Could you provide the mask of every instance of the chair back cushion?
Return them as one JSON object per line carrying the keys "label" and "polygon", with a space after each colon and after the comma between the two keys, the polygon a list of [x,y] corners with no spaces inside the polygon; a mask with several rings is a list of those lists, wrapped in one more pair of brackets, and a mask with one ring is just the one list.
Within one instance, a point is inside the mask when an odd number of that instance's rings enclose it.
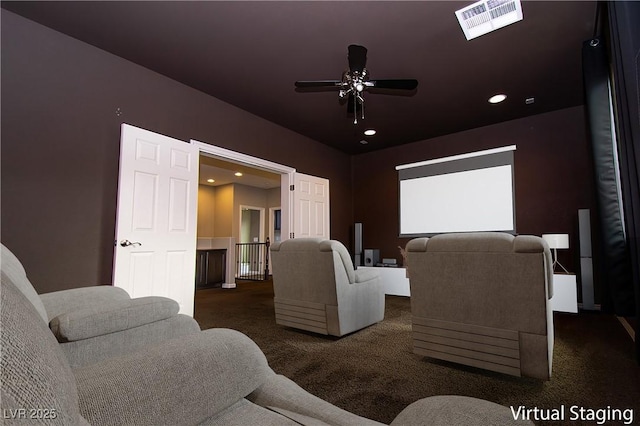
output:
{"label": "chair back cushion", "polygon": [[8,281],[13,283],[19,291],[21,291],[27,299],[34,307],[39,315],[47,325],[49,323],[47,312],[39,296],[26,276],[26,272],[23,266],[16,256],[3,244],[1,246],[1,273],[3,282]]}
{"label": "chair back cushion", "polygon": [[407,245],[413,315],[434,319],[545,334],[547,327],[547,304],[552,292],[548,247],[542,238],[533,236],[516,236],[495,232],[442,234],[429,238],[420,238],[410,241]]}
{"label": "chair back cushion", "polygon": [[445,234],[411,240],[406,246],[410,279],[414,353],[510,374],[539,378],[545,380],[549,378],[552,370],[553,344],[553,313],[549,302],[553,289],[549,246],[542,238],[535,236],[517,236],[496,232]]}
{"label": "chair back cushion", "polygon": [[330,305],[337,305],[335,262],[335,257],[329,240],[318,238],[296,238],[273,244],[271,250],[272,267],[275,297],[281,299],[300,300]]}
{"label": "chair back cushion", "polygon": [[1,390],[1,405],[4,416],[12,416],[17,420],[35,421],[29,419],[34,416],[45,423],[68,425],[87,424],[85,420],[80,416],[78,394],[74,375],[56,339],[44,323],[33,305],[5,275],[3,270],[0,292],[1,316],[2,329],[1,338],[2,355],[0,360]]}

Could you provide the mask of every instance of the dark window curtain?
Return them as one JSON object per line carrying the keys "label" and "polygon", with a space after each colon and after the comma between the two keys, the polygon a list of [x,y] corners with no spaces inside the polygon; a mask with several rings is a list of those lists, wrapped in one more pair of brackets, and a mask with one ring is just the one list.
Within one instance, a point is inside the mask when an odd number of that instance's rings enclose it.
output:
{"label": "dark window curtain", "polygon": [[630,269],[635,295],[636,321],[636,359],[640,364],[640,339],[638,339],[638,313],[640,305],[640,86],[640,12],[640,2],[626,1],[612,1],[607,3],[609,44],[615,104],[620,163],[620,179],[621,177],[628,251],[630,256]]}
{"label": "dark window curtain", "polygon": [[[628,164],[628,155],[620,143],[621,135],[614,138],[614,129],[617,133],[616,123],[611,121],[610,70],[610,60],[605,40],[601,34],[583,43],[583,66],[586,108],[588,115],[595,174],[600,227],[602,261],[599,270],[604,292],[602,302],[603,310],[622,316],[635,316],[635,300],[630,251],[630,241],[627,237],[628,224],[626,220],[633,211],[633,204],[627,199],[628,183],[623,181],[619,165],[623,156]],[[599,17],[606,22],[607,9],[600,6]],[[619,99],[615,97],[616,105],[615,112],[619,114],[623,108],[619,103]],[[624,198],[620,197],[620,186],[625,187]],[[611,24],[611,33],[615,32]],[[616,151],[616,142],[620,149]]]}

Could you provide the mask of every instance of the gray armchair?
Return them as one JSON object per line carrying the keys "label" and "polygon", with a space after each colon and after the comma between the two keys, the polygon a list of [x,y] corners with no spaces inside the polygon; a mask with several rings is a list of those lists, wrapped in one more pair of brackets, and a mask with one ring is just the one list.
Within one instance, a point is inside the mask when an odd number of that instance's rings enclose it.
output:
{"label": "gray armchair", "polygon": [[[262,425],[381,425],[376,422],[350,413],[310,394],[285,377],[274,373],[269,367],[264,355],[252,340],[239,332],[226,329],[210,329],[141,348],[135,352],[102,361],[72,370],[62,349],[34,306],[3,272],[0,290],[0,319],[2,326],[0,336],[0,408],[3,414],[3,425],[34,423],[57,425]],[[393,425],[454,424],[463,426],[474,424],[515,425],[510,409],[490,402],[471,398],[453,396],[429,398],[417,401],[401,412]]]}
{"label": "gray armchair", "polygon": [[385,297],[384,290],[378,273],[371,270],[355,270],[348,252],[342,243],[332,240],[312,238],[299,238],[271,244],[271,252],[276,323],[282,325],[328,335],[341,336],[384,320]]}
{"label": "gray armchair", "polygon": [[526,376],[545,380],[551,377],[553,350],[553,313],[549,303],[553,293],[552,281],[553,277],[551,257],[548,245],[542,238],[534,236],[515,236],[504,233],[479,233],[443,234],[428,238],[412,239],[406,246],[410,284],[414,353],[453,362],[518,376]]}
{"label": "gray armchair", "polygon": [[43,321],[57,339],[71,366],[75,368],[94,363],[114,356],[135,351],[146,345],[200,331],[198,323],[189,316],[178,314],[179,306],[174,300],[162,297],[147,297],[131,299],[125,290],[110,286],[96,286],[66,290],[38,295],[28,279],[22,264],[8,248],[1,245],[1,263],[2,279],[11,281],[31,302]]}

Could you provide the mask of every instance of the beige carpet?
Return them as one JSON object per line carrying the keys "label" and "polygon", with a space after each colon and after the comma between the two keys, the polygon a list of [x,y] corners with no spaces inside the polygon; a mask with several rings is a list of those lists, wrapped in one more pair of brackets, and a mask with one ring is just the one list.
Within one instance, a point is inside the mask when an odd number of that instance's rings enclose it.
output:
{"label": "beige carpet", "polygon": [[328,337],[275,325],[271,282],[257,283],[238,283],[238,289],[210,289],[197,291],[195,317],[203,329],[214,327],[232,328],[247,334],[261,347],[274,370],[290,378],[312,393],[338,406],[362,416],[388,424],[409,403],[428,396],[451,394],[478,397],[505,405],[558,409],[563,404],[568,412],[571,406],[598,409],[607,407],[625,409],[634,408],[636,423],[640,414],[640,368],[633,359],[633,343],[615,317],[598,313],[555,314],[555,344],[552,379],[547,382],[514,377],[430,359],[413,354],[411,350],[411,318],[409,298],[387,295],[385,318],[383,322],[341,338]]}

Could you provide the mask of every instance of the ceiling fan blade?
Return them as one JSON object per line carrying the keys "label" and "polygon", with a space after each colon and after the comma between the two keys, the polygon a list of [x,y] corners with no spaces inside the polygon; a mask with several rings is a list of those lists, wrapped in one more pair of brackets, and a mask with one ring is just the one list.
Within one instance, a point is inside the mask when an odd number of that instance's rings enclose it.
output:
{"label": "ceiling fan blade", "polygon": [[383,89],[413,90],[418,87],[418,81],[414,79],[385,79],[381,80],[370,80],[370,83],[372,83],[372,87]]}
{"label": "ceiling fan blade", "polygon": [[351,72],[362,72],[366,65],[366,59],[367,49],[362,46],[351,44],[348,48],[348,58],[349,68]]}
{"label": "ceiling fan blade", "polygon": [[334,87],[338,88],[342,86],[342,82],[338,80],[317,80],[315,81],[296,81],[294,85],[298,88],[303,88],[324,87]]}

